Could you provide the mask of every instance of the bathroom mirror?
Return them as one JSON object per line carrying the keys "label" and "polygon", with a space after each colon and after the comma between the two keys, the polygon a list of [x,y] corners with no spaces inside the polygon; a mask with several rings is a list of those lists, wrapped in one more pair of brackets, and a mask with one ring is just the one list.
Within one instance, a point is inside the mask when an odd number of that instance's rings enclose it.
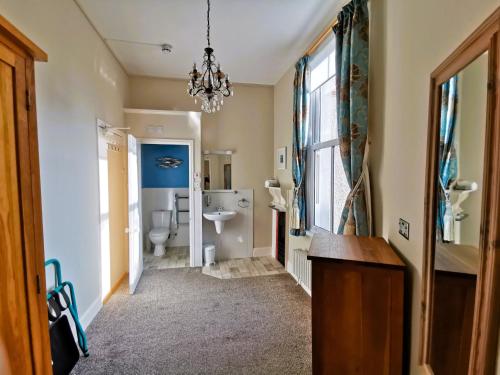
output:
{"label": "bathroom mirror", "polygon": [[203,160],[203,190],[232,190],[232,165],[231,161],[232,157],[232,151],[204,151]]}
{"label": "bathroom mirror", "polygon": [[500,17],[498,12],[491,17],[444,62],[431,74],[431,99],[427,154],[425,222],[425,246],[422,315],[422,363],[429,374],[442,375],[491,374],[496,363],[498,326],[498,306],[495,286],[500,258],[497,260],[499,228],[499,158],[500,132],[498,118],[494,103],[497,88],[491,84],[498,76],[498,66],[491,63],[497,59],[498,47],[497,41]]}

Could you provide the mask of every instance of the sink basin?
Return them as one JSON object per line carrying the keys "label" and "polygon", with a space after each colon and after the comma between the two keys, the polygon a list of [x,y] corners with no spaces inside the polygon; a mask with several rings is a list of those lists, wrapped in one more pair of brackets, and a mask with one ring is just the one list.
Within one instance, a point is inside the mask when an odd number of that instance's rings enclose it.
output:
{"label": "sink basin", "polygon": [[236,216],[236,212],[234,211],[217,211],[215,212],[209,212],[203,213],[204,218],[210,221],[214,222],[217,234],[221,234],[223,230],[225,221],[227,221],[231,219]]}

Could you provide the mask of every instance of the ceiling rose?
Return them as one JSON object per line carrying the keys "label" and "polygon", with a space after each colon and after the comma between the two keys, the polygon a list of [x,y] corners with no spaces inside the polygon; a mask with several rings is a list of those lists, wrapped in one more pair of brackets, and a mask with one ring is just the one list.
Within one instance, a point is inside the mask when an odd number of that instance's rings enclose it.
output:
{"label": "ceiling rose", "polygon": [[229,76],[220,70],[220,64],[216,63],[216,59],[213,53],[214,51],[210,45],[210,0],[207,0],[207,39],[208,45],[204,50],[203,61],[201,71],[197,71],[196,63],[193,64],[193,69],[189,74],[190,79],[188,85],[188,91],[189,95],[195,98],[195,104],[198,97],[201,101],[201,109],[207,113],[211,113],[220,110],[223,103],[223,97],[233,96],[233,91],[232,86],[229,80]]}

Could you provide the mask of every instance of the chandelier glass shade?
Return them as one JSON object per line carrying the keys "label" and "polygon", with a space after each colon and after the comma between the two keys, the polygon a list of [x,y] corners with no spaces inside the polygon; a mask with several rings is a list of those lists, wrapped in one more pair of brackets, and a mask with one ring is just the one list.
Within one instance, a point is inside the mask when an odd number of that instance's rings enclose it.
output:
{"label": "chandelier glass shade", "polygon": [[207,0],[207,39],[208,45],[204,50],[203,62],[201,67],[201,71],[197,71],[196,62],[193,66],[193,70],[189,74],[188,92],[190,96],[194,97],[196,103],[198,97],[201,101],[201,109],[208,113],[214,112],[220,110],[223,103],[224,97],[233,96],[232,86],[227,75],[220,68],[220,64],[216,63],[216,59],[210,44],[210,0]]}

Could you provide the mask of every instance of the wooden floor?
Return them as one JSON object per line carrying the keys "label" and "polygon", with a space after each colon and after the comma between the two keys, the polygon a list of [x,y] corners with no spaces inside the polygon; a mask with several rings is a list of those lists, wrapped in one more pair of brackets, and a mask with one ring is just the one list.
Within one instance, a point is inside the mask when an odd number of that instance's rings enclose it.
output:
{"label": "wooden floor", "polygon": [[202,267],[202,273],[221,279],[227,279],[238,278],[273,275],[285,273],[287,272],[284,268],[275,258],[267,256],[262,257],[256,257],[236,259],[226,260],[218,262],[216,265],[206,266]]}
{"label": "wooden floor", "polygon": [[190,267],[189,254],[189,247],[185,246],[186,247],[167,247],[165,255],[161,257],[157,257],[153,253],[145,251],[144,255],[144,269],[161,269]]}

